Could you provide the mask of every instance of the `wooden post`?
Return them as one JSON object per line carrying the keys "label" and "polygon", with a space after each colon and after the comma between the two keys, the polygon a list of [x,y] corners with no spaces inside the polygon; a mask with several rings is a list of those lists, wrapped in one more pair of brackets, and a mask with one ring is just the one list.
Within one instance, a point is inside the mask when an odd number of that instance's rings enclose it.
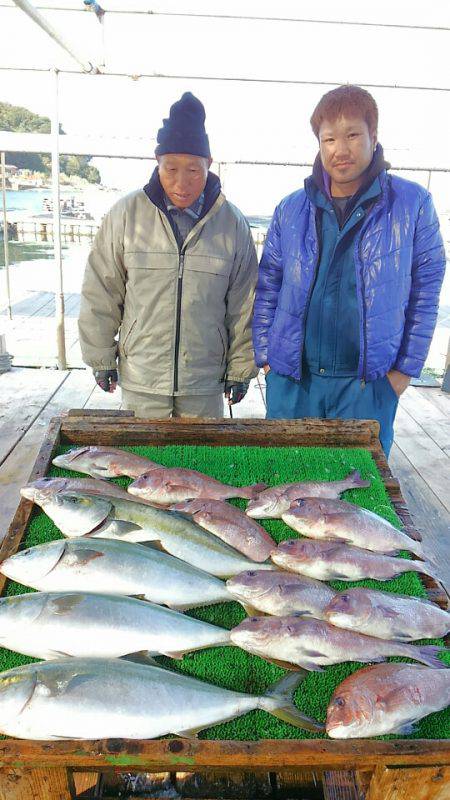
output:
{"label": "wooden post", "polygon": [[63,767],[46,769],[23,769],[13,768],[0,772],[0,800],[72,800],[68,771]]}
{"label": "wooden post", "polygon": [[365,800],[450,800],[450,767],[444,766],[412,768],[392,768],[381,765],[376,768]]}
{"label": "wooden post", "polygon": [[59,120],[58,97],[58,69],[53,71],[54,89],[54,104],[51,122],[52,144],[52,178],[53,200],[53,241],[57,274],[57,290],[55,294],[56,328],[57,354],[57,365],[59,370],[67,370],[65,342],[64,310],[63,275],[62,262],[60,208],[59,163]]}
{"label": "wooden post", "polygon": [[450,394],[450,336],[449,339],[446,359],[444,376],[442,386],[442,391]]}
{"label": "wooden post", "polygon": [[4,252],[6,284],[7,304],[9,319],[12,319],[10,287],[9,262],[8,230],[6,207],[6,175],[5,154],[2,150],[1,157],[2,189],[3,209],[3,230]]}

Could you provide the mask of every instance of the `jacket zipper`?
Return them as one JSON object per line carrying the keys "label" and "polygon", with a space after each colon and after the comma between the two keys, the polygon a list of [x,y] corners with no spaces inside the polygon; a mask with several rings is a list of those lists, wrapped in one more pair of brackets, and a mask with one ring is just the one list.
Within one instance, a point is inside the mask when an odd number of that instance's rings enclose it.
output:
{"label": "jacket zipper", "polygon": [[175,345],[174,360],[173,387],[173,393],[178,392],[178,369],[179,353],[180,339],[181,317],[181,309],[182,289],[184,265],[184,261],[185,257],[183,252],[179,251],[178,273],[177,290],[176,319]]}
{"label": "jacket zipper", "polygon": [[[316,276],[320,259],[320,255],[319,237],[317,232],[316,221],[315,222],[316,239],[318,247],[318,251],[313,271],[313,274],[307,297],[305,306],[306,312],[303,319],[303,330],[300,351],[299,374],[302,378],[302,367],[304,346],[306,329],[307,316],[309,308],[309,304],[313,290]],[[316,208],[314,214],[317,210]]]}

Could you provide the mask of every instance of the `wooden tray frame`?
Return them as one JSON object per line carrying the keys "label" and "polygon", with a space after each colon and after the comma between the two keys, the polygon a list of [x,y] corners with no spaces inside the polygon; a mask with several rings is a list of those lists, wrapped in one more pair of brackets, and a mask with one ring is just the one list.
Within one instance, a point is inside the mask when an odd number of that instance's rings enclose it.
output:
{"label": "wooden tray frame", "polygon": [[[368,800],[394,800],[408,797],[423,800],[447,800],[450,796],[450,740],[395,740],[391,741],[353,740],[346,741],[306,740],[224,741],[172,739],[137,741],[114,739],[92,741],[36,742],[25,740],[6,739],[0,742],[0,800],[70,800],[77,797],[77,773],[114,771],[119,772],[208,772],[223,771],[280,772],[296,770],[313,770],[320,775],[329,770],[357,770],[360,795]],[[136,419],[127,412],[91,412],[72,410],[67,415],[52,419],[29,479],[35,480],[46,475],[55,452],[60,444],[137,445],[196,444],[209,445],[362,447],[372,454],[395,510],[410,534],[417,535],[396,479],[392,475],[378,440],[378,424],[372,421],[309,420],[271,421],[248,419],[211,421],[179,419],[155,421]],[[16,552],[25,535],[34,504],[22,498],[0,549],[0,561]],[[429,597],[443,607],[448,607],[448,596],[441,585],[426,576],[424,581]],[[0,575],[0,594],[4,593],[7,579]]]}

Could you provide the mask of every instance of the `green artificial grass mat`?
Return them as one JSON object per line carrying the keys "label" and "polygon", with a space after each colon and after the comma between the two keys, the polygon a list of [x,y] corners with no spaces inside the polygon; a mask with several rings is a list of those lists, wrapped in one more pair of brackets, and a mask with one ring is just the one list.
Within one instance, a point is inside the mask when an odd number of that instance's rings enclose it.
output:
{"label": "green artificial grass mat", "polygon": [[[401,524],[395,512],[371,454],[360,448],[348,449],[317,447],[255,447],[229,446],[219,447],[171,445],[167,446],[139,446],[123,448],[169,467],[187,467],[201,471],[225,483],[240,486],[263,481],[269,485],[306,480],[336,480],[345,478],[351,471],[357,469],[363,479],[370,479],[370,488],[345,491],[343,498],[380,515],[400,529]],[[285,674],[283,670],[235,647],[214,648],[185,655],[181,662],[160,656],[159,663],[166,667],[229,689],[262,695],[270,685]],[[327,738],[326,734],[314,733],[296,728],[277,719],[264,711],[253,711],[243,716],[200,732],[199,737],[205,739],[235,739],[239,740]],[[294,702],[303,713],[325,722],[327,706],[332,693],[342,680],[365,665],[353,661],[325,668],[323,672],[309,672],[294,694]],[[333,588],[340,590],[353,586],[364,586],[419,597],[426,597],[426,591],[417,573],[409,572],[389,581],[329,582]],[[231,629],[245,618],[245,613],[239,604],[231,602],[196,609],[189,612],[191,616]],[[433,739],[450,737],[450,708],[430,715],[419,722],[415,734],[375,737],[380,739],[417,738]],[[61,534],[52,521],[36,506],[21,549],[59,538]],[[259,520],[276,542],[299,536],[280,520]],[[36,660],[2,649],[0,653],[0,669],[4,670]],[[52,467],[48,474],[52,476],[87,477],[80,473]],[[18,594],[31,590],[13,582],[8,582],[7,595]],[[132,481],[127,478],[118,478],[113,482],[125,487]],[[245,509],[246,500],[231,500],[233,504]],[[439,657],[450,666],[450,652]],[[432,639],[422,643],[444,645],[443,641]],[[59,455],[72,447],[65,446],[58,449]],[[391,658],[390,661],[409,661],[402,658]]]}

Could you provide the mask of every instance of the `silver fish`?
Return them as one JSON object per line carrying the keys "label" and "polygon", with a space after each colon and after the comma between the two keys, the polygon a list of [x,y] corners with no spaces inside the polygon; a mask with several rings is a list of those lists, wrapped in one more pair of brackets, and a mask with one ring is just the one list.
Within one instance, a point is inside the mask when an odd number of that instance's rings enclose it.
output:
{"label": "silver fish", "polygon": [[355,471],[342,480],[332,481],[311,481],[281,484],[267,489],[259,493],[247,506],[246,514],[254,518],[281,518],[282,513],[288,510],[293,501],[307,497],[338,498],[341,493],[349,489],[370,487],[370,481],[362,480],[359,473]]}
{"label": "silver fish", "polygon": [[[129,496],[113,496],[76,492],[54,492],[48,484],[44,491],[29,484],[21,493],[38,503],[66,536],[76,536],[88,534],[94,537],[123,539],[134,542],[151,541],[160,542],[163,549],[172,555],[212,574],[221,577],[228,577],[251,567],[254,563],[185,516],[178,513],[128,500]],[[272,564],[266,563],[260,569],[274,569]]]}
{"label": "silver fish", "polygon": [[266,488],[266,484],[261,483],[242,487],[237,487],[224,484],[209,476],[194,470],[182,468],[154,469],[138,478],[128,486],[128,493],[143,498],[156,504],[168,505],[190,499],[199,498],[206,499],[225,500],[231,498],[243,498],[250,499]]}
{"label": "silver fish", "polygon": [[230,636],[232,643],[252,653],[285,665],[295,665],[307,670],[321,671],[321,667],[349,661],[374,662],[382,661],[391,656],[404,656],[436,668],[445,668],[445,664],[439,660],[436,654],[447,649],[434,646],[417,646],[400,642],[389,641],[338,628],[324,621],[297,615],[282,617],[263,617],[259,616],[248,618],[231,630]]}
{"label": "silver fish", "polygon": [[279,544],[278,548],[271,555],[273,562],[282,568],[303,574],[321,580],[332,580],[336,579],[354,581],[369,578],[380,580],[388,580],[405,572],[412,571],[428,575],[439,581],[436,569],[428,562],[398,558],[369,551],[331,540],[291,539]]}
{"label": "silver fish", "polygon": [[384,639],[393,639],[401,641],[412,641],[425,638],[441,638],[450,631],[450,613],[427,600],[409,596],[389,593],[365,588],[350,588],[342,592],[337,593],[324,610],[324,618],[334,625]]}
{"label": "silver fish", "polygon": [[309,498],[295,501],[288,510],[282,514],[282,519],[289,527],[305,536],[317,539],[334,539],[372,551],[384,553],[395,553],[401,550],[408,550],[420,557],[424,557],[422,543],[413,540],[377,514],[342,500]]}
{"label": "silver fish", "polygon": [[87,446],[71,449],[66,453],[56,456],[52,462],[55,466],[87,474],[95,478],[112,478],[124,475],[129,477],[136,478],[154,468],[162,468],[162,465],[131,452],[119,448],[100,446]]}
{"label": "silver fish", "polygon": [[231,504],[218,500],[210,500],[194,499],[178,503],[170,507],[173,510],[190,515],[197,524],[209,531],[254,561],[262,562],[268,559],[274,546],[274,541],[264,528],[250,518],[242,511]]}
{"label": "silver fish", "polygon": [[52,659],[68,656],[77,657],[119,657],[143,651],[152,655],[161,654],[180,659],[184,653],[209,647],[228,645],[230,640],[229,631],[161,606],[134,598],[113,595],[75,592],[60,592],[46,593],[34,592],[22,595],[0,598],[0,645],[14,651],[37,658]]}
{"label": "silver fish", "polygon": [[154,666],[148,666],[118,659],[68,659],[30,664],[12,669],[0,674],[0,732],[7,735],[36,740],[125,738],[130,739],[149,739],[169,734],[188,735],[256,709],[262,709],[296,726],[314,730],[323,730],[323,726],[303,715],[291,702],[291,695],[299,682],[299,676],[289,675],[261,696],[254,696],[225,689]]}
{"label": "silver fish", "polygon": [[284,616],[297,612],[317,618],[323,618],[324,609],[332,600],[336,592],[322,582],[303,576],[281,571],[271,572],[251,570],[241,573],[225,582],[231,595],[240,601],[243,605],[271,615]]}
{"label": "silver fish", "polygon": [[415,664],[389,663],[363,668],[345,679],[335,690],[328,707],[326,729],[331,738],[341,739],[367,737],[393,733],[402,734],[415,733],[414,723],[431,713],[442,710],[450,704],[450,670],[437,670]]}
{"label": "silver fish", "polygon": [[180,560],[152,548],[127,542],[108,539],[81,538],[54,541],[23,550],[4,560],[0,566],[0,571],[12,580],[41,591],[95,591],[99,593],[140,596],[155,603],[181,609],[227,601],[231,598],[224,583],[216,578]]}

